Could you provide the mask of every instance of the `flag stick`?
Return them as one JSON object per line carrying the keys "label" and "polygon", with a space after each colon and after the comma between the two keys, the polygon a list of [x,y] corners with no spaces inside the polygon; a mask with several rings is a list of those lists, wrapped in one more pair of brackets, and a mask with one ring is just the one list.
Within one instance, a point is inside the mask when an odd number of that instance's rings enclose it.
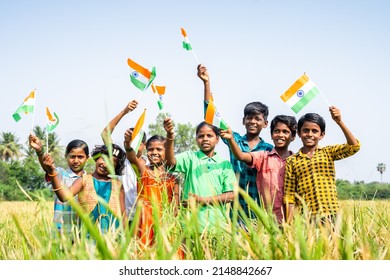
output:
{"label": "flag stick", "polygon": [[139,102],[139,101],[143,95],[145,91],[145,88],[140,94],[136,100]]}
{"label": "flag stick", "polygon": [[321,90],[320,93],[320,94],[323,98],[327,104],[329,108],[331,106],[328,100],[325,96],[326,95],[322,94]]}
{"label": "flag stick", "polygon": [[34,98],[34,108],[32,118],[31,133],[33,133],[33,131],[35,119],[36,103],[36,98],[37,94],[36,93],[36,89],[33,90],[35,91]]}
{"label": "flag stick", "polygon": [[199,65],[199,61],[196,54],[194,50],[193,49],[191,50],[194,56],[197,63],[197,65]]}
{"label": "flag stick", "polygon": [[49,135],[48,137],[49,133],[47,129],[46,127],[46,152],[48,155],[49,152],[49,148],[48,141]]}

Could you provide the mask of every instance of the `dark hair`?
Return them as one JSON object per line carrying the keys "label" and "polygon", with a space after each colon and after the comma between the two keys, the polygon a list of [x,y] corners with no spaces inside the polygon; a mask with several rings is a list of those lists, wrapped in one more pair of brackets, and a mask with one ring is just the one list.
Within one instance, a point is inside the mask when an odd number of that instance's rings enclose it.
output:
{"label": "dark hair", "polygon": [[75,139],[68,143],[68,144],[65,151],[65,156],[67,156],[73,149],[78,148],[83,149],[87,157],[89,156],[89,148],[86,142],[82,141],[84,140]]}
{"label": "dark hair", "polygon": [[326,126],[325,121],[319,114],[315,113],[308,113],[302,116],[301,116],[298,122],[298,132],[301,129],[305,121],[306,122],[310,122],[315,123],[320,127],[321,131],[321,132],[325,132],[325,128]]}
{"label": "dark hair", "polygon": [[270,126],[271,134],[271,136],[277,124],[278,123],[282,123],[286,125],[287,125],[290,130],[293,137],[295,137],[297,132],[297,122],[295,117],[293,116],[282,115],[278,115],[273,118],[273,119]]}
{"label": "dark hair", "polygon": [[164,143],[166,140],[166,138],[160,135],[153,135],[153,136],[149,138],[146,142],[146,147],[147,149],[149,145],[153,142],[160,142]]}
{"label": "dark hair", "polygon": [[[143,133],[142,139],[142,143],[144,143],[145,145],[146,141],[146,133],[145,132],[141,132]],[[134,127],[131,127],[130,130],[133,131],[134,131]]]}
{"label": "dark hair", "polygon": [[260,102],[250,102],[252,103],[248,103],[244,108],[244,118],[248,116],[258,114],[262,114],[264,118],[264,120],[267,120],[269,113],[268,106]]}
{"label": "dark hair", "polygon": [[[126,154],[124,150],[119,146],[115,144],[112,144],[112,155],[116,157],[117,159],[116,165],[115,168],[115,175],[122,175],[125,165],[124,165],[126,157]],[[96,161],[97,159],[101,157],[102,154],[109,156],[108,146],[104,145],[95,145],[95,147],[92,152],[91,154],[92,158]]]}
{"label": "dark hair", "polygon": [[217,137],[221,136],[220,135],[220,129],[215,126],[212,125],[204,121],[202,122],[197,126],[196,131],[196,135],[197,135],[199,131],[202,127],[207,126],[211,128],[213,130]]}

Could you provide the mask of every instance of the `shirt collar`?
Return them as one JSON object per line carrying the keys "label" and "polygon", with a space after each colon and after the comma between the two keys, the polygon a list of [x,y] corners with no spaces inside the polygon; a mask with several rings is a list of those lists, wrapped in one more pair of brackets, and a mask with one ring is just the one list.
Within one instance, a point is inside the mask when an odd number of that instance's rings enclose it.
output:
{"label": "shirt collar", "polygon": [[216,161],[216,157],[218,153],[214,150],[214,155],[212,157],[208,157],[205,153],[202,152],[204,151],[199,150],[196,152],[196,156],[201,160],[205,160],[209,159],[214,161],[215,163]]}

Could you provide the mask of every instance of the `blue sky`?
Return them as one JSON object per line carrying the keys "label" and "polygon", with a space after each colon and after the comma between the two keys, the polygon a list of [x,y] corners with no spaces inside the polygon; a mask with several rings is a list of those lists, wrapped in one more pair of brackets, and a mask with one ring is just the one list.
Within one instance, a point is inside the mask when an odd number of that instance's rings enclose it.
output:
{"label": "blue sky", "polygon": [[[14,132],[23,143],[31,129],[32,116],[27,116],[16,124],[11,116],[32,89],[37,88],[35,123],[42,126],[46,123],[44,109],[46,105],[60,117],[60,124],[55,131],[59,136],[63,145],[76,138],[85,140],[89,145],[100,144],[100,131],[129,101],[140,97],[138,108],[122,120],[113,135],[115,142],[122,143],[124,129],[133,126],[143,110],[147,108],[146,125],[155,121],[158,111],[155,98],[149,91],[140,96],[140,91],[129,82],[129,68],[126,62],[128,57],[147,67],[156,66],[157,72],[156,84],[166,85],[165,106],[175,122],[196,124],[202,121],[202,109],[203,85],[196,75],[196,61],[192,53],[182,50],[180,27],[184,27],[200,62],[208,67],[217,107],[226,122],[236,131],[242,134],[246,131],[242,125],[243,109],[248,102],[260,101],[268,105],[270,110],[269,121],[277,114],[296,115],[278,98],[304,71],[310,76],[330,103],[340,108],[343,119],[362,144],[361,152],[352,157],[336,163],[337,177],[349,180],[380,181],[380,174],[375,170],[378,163],[383,162],[390,168],[390,150],[385,146],[390,138],[390,130],[386,128],[390,117],[388,107],[390,94],[386,83],[390,72],[390,20],[388,16],[390,5],[388,1],[258,1],[254,0],[230,1],[205,1],[40,1],[0,1],[0,75],[3,105],[0,111],[1,131]],[[297,114],[297,118],[308,112],[316,112],[322,115],[327,123],[326,135],[320,145],[345,143],[342,132],[330,117],[326,100],[319,96]],[[221,142],[216,149],[227,157],[227,147]],[[296,152],[302,144],[298,137],[290,146]],[[269,128],[260,133],[267,142],[271,142]],[[390,169],[383,174],[383,182],[390,182]]]}

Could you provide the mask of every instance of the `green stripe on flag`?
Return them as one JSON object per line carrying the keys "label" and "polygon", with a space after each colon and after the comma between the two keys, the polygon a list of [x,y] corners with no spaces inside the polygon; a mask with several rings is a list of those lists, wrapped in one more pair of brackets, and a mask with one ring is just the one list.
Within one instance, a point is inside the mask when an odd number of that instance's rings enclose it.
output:
{"label": "green stripe on flag", "polygon": [[138,89],[143,90],[145,89],[146,85],[136,78],[134,78],[130,73],[130,80]]}
{"label": "green stripe on flag", "polygon": [[158,106],[161,111],[163,108],[163,102],[160,100],[158,100]]}
{"label": "green stripe on flag", "polygon": [[185,43],[187,42],[183,41],[183,48],[187,50],[192,50],[191,44],[189,43]]}
{"label": "green stripe on flag", "polygon": [[319,92],[318,88],[314,87],[302,97],[291,109],[296,113],[297,113],[301,110],[313,99],[319,94]]}
{"label": "green stripe on flag", "polygon": [[33,113],[34,111],[34,105],[21,105],[13,115],[14,120],[17,122],[21,119],[21,114],[24,113],[24,114]]}

